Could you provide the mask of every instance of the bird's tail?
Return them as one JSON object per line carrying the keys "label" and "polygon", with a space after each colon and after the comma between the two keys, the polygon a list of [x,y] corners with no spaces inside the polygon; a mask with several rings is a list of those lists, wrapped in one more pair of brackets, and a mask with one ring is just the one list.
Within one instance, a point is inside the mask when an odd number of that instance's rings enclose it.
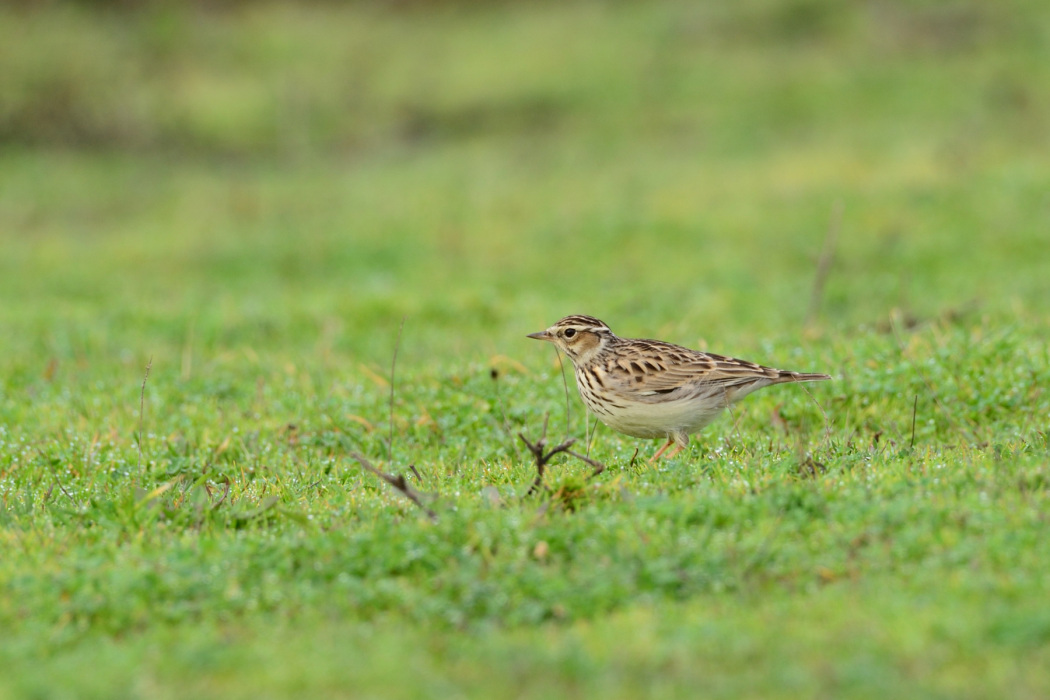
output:
{"label": "bird's tail", "polygon": [[804,373],[781,370],[773,383],[802,382],[832,380],[831,375],[820,373]]}

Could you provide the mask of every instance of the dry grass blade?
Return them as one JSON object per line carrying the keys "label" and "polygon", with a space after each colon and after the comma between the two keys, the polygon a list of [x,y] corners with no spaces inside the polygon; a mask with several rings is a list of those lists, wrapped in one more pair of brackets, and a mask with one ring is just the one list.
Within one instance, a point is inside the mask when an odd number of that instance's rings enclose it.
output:
{"label": "dry grass blade", "polygon": [[494,390],[497,403],[499,410],[502,430],[506,433],[508,437],[511,435],[511,429],[502,398],[500,387],[500,372],[495,366],[490,369],[490,377],[493,383]]}
{"label": "dry grass blade", "polygon": [[401,321],[392,357],[390,377],[389,406],[389,429],[388,452],[388,461],[392,462],[392,455],[394,436],[394,412],[396,363],[405,321],[404,316]]}
{"label": "dry grass blade", "polygon": [[918,395],[915,395],[913,402],[913,406],[911,422],[911,435],[909,449],[914,449],[916,424],[917,411]]}
{"label": "dry grass blade", "polygon": [[152,364],[152,355],[147,365],[141,386],[140,393],[139,427],[137,436],[138,460],[138,469],[141,474],[143,457],[142,446],[144,419],[144,394],[147,381],[149,377]]}

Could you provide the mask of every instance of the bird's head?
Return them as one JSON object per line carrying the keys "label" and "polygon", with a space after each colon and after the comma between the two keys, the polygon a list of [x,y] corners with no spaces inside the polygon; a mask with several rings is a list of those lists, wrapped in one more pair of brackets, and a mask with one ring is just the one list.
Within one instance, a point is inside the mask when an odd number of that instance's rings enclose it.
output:
{"label": "bird's head", "polygon": [[574,364],[586,363],[601,351],[615,336],[605,323],[596,318],[584,315],[571,315],[560,320],[546,330],[528,335],[527,337],[551,342],[567,354]]}

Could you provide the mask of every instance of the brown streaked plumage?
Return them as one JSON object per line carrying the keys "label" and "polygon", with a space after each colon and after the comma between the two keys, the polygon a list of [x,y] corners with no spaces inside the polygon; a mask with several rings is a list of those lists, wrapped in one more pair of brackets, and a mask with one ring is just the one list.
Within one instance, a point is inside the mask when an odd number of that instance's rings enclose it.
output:
{"label": "brown streaked plumage", "polygon": [[657,340],[623,338],[616,336],[604,322],[587,315],[572,315],[562,319],[549,328],[527,337],[551,342],[567,354],[573,364],[579,393],[587,406],[606,426],[628,435],[645,438],[666,437],[668,442],[652,457],[657,459],[673,442],[677,447],[675,453],[687,446],[690,434],[695,433],[713,420],[726,408],[757,389],[779,383],[830,380],[827,374],[794,372],[770,368],[752,362],[694,350]]}

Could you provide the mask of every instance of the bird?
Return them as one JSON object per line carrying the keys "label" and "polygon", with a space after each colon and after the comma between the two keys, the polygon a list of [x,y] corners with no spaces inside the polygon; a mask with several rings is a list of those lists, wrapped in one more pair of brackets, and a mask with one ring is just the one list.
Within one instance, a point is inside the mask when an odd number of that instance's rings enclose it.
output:
{"label": "bird", "polygon": [[603,321],[589,315],[569,315],[543,331],[527,334],[529,338],[551,342],[571,359],[580,396],[589,409],[609,428],[633,437],[646,438],[666,437],[667,441],[649,460],[654,462],[674,444],[667,458],[675,456],[689,445],[689,436],[710,423],[725,409],[756,390],[774,384],[831,380],[831,375],[780,370],[739,359],[691,349],[659,340],[622,338],[616,335]]}

